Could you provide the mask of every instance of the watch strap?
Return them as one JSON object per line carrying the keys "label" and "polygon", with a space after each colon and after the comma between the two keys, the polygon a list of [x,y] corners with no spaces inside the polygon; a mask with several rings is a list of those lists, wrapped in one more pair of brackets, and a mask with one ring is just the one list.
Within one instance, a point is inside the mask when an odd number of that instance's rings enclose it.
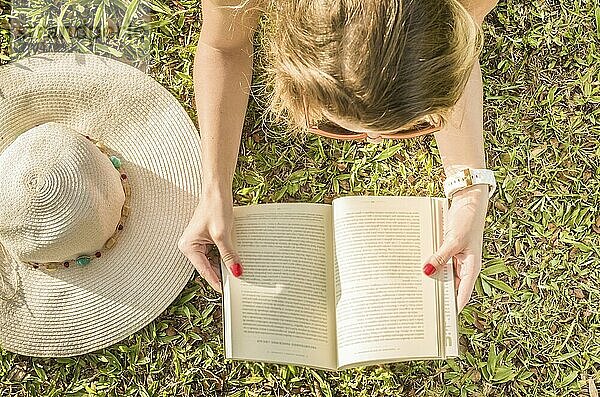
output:
{"label": "watch strap", "polygon": [[496,189],[496,180],[493,171],[488,169],[476,169],[467,167],[446,178],[443,184],[446,197],[451,198],[454,193],[467,187],[478,184],[486,184],[490,185],[489,194],[489,198],[491,198]]}

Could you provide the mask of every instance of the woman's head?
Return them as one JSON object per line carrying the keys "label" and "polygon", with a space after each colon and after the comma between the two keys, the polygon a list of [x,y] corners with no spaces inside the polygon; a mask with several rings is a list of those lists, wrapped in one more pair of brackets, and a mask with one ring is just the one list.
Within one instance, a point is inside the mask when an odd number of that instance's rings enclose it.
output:
{"label": "woman's head", "polygon": [[457,0],[298,0],[290,1],[272,0],[268,10],[269,26],[266,33],[267,72],[271,93],[269,107],[277,115],[287,115],[293,126],[302,128],[308,119],[311,124],[325,119],[374,131],[390,131],[409,126],[426,118],[433,118],[445,123],[447,113],[458,100],[467,82],[473,65],[480,53],[483,39],[481,29]]}

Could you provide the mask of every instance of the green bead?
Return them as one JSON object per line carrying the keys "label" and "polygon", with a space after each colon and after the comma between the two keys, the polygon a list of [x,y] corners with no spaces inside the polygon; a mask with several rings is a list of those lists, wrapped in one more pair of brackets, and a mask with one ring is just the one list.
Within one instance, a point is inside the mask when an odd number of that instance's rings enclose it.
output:
{"label": "green bead", "polygon": [[76,259],[76,264],[79,265],[86,265],[90,263],[91,259],[89,256],[81,256]]}
{"label": "green bead", "polygon": [[121,166],[121,161],[118,157],[114,156],[110,156],[110,159],[116,169],[119,169]]}

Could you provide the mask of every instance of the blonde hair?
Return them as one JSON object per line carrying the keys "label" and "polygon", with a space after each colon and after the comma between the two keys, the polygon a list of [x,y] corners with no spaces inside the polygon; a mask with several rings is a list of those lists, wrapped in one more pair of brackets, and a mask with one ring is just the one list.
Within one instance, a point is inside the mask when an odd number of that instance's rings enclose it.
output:
{"label": "blonde hair", "polygon": [[472,68],[482,49],[484,33],[466,9],[456,0],[267,0],[264,39],[266,83],[269,110],[279,119],[286,118],[294,131],[303,130],[307,120],[312,123],[324,120],[326,113],[373,130],[397,130],[428,118],[446,124],[449,112],[459,99],[469,78]]}

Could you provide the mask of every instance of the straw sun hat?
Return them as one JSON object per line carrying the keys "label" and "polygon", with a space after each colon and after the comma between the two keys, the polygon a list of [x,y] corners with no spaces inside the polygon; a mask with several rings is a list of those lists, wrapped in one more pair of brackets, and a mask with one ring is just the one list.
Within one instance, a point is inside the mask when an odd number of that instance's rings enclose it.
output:
{"label": "straw sun hat", "polygon": [[176,98],[152,78],[135,68],[117,60],[90,54],[44,53],[0,66],[0,288],[0,346],[7,350],[29,356],[58,357],[78,355],[112,345],[147,325],[171,304],[192,276],[195,269],[177,248],[177,242],[192,215],[200,197],[200,138],[196,128]]}

